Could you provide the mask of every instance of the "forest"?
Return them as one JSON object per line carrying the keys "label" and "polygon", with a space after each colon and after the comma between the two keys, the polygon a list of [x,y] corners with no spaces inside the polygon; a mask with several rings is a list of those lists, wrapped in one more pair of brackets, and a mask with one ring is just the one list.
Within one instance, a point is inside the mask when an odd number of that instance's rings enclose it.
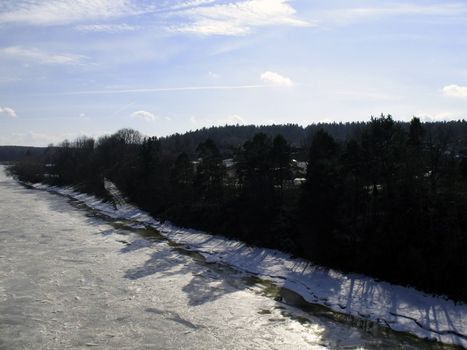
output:
{"label": "forest", "polygon": [[135,130],[125,129],[98,139],[83,137],[27,154],[8,169],[19,180],[27,182],[43,182],[58,186],[72,185],[85,192],[92,193],[110,201],[103,185],[105,177],[114,182],[129,200],[159,219],[244,241],[250,244],[283,250],[318,264],[348,272],[362,273],[394,283],[413,286],[424,291],[445,295],[460,301],[467,301],[467,167],[467,121],[422,123],[417,117],[407,123],[395,121],[390,115],[382,115],[367,122],[319,124],[303,127],[297,125],[243,126],[214,127],[161,138],[144,136]]}

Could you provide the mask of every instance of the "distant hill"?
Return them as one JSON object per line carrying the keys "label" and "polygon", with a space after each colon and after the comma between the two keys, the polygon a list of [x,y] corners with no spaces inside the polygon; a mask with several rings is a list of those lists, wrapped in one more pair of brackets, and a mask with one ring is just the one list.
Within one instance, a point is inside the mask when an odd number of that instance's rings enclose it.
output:
{"label": "distant hill", "polygon": [[31,156],[36,157],[41,156],[44,152],[46,148],[44,147],[19,146],[0,146],[0,162],[15,161],[20,160],[27,156]]}
{"label": "distant hill", "polygon": [[269,136],[273,137],[279,134],[283,136],[290,144],[293,148],[302,148],[307,145],[309,140],[314,133],[321,128],[325,130],[338,140],[343,141],[347,139],[364,127],[366,123],[360,122],[353,123],[331,123],[315,124],[304,127],[296,124],[270,125],[229,125],[198,129],[194,131],[190,131],[183,134],[175,134],[165,137],[160,138],[163,149],[169,152],[185,152],[189,154],[193,153],[198,145],[210,138],[217,144],[220,150],[224,153],[234,148],[240,147],[248,140],[258,133],[263,133]]}
{"label": "distant hill", "polygon": [[[205,128],[187,132],[183,134],[175,134],[165,137],[160,138],[162,148],[169,153],[177,153],[184,152],[188,154],[193,154],[197,146],[208,138],[212,139],[224,154],[229,153],[230,150],[241,146],[248,140],[258,133],[263,133],[272,137],[281,134],[293,148],[308,149],[312,137],[318,130],[323,129],[338,141],[343,142],[353,137],[358,137],[359,133],[368,125],[368,122],[347,122],[345,123],[324,123],[312,124],[305,127],[295,124],[271,125],[230,125]],[[428,132],[435,138],[439,137],[446,139],[451,146],[458,149],[467,147],[467,122],[463,120],[458,121],[440,122],[428,122],[424,124]],[[408,129],[409,124],[405,122],[398,122],[404,129]]]}

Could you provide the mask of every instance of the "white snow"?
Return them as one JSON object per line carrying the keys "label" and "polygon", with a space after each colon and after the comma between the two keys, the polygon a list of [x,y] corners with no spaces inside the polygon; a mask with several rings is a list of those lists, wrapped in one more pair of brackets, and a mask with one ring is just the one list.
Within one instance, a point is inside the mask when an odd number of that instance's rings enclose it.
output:
{"label": "white snow", "polygon": [[[254,274],[261,278],[270,280],[301,295],[307,302],[323,305],[335,311],[366,319],[391,328],[396,331],[407,332],[420,337],[436,340],[443,343],[457,345],[467,348],[467,304],[457,303],[444,297],[428,295],[415,289],[378,281],[360,274],[347,274],[315,265],[303,259],[298,259],[279,251],[249,246],[241,242],[190,229],[181,228],[166,222],[162,223],[131,204],[125,203],[116,206],[112,203],[106,203],[93,196],[77,192],[72,188],[52,187],[36,183],[35,188],[46,190],[69,196],[110,217],[131,220],[140,225],[150,226],[158,230],[163,236],[176,243],[184,245],[188,249],[198,252],[204,256],[208,262],[214,262],[228,265],[248,273]],[[108,185],[113,195],[119,190],[114,186]],[[122,203],[123,196],[117,195],[118,203]]]}

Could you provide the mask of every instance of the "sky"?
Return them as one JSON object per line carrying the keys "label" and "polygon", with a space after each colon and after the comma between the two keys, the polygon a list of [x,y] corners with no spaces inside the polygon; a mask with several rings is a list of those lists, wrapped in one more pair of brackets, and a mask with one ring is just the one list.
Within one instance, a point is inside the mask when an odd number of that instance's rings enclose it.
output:
{"label": "sky", "polygon": [[463,0],[383,0],[35,0],[0,0],[0,145],[27,145],[42,146],[85,135],[95,137],[129,127],[151,136],[163,136],[215,125],[293,123],[304,125],[321,122],[364,121],[381,114],[391,114],[396,120],[410,120],[414,115],[426,121],[467,119],[467,1]]}

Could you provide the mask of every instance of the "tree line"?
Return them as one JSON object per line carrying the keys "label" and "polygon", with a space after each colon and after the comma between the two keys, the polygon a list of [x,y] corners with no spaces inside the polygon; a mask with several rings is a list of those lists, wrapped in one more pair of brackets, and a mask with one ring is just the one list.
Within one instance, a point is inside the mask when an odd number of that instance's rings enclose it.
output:
{"label": "tree line", "polygon": [[[245,241],[250,244],[280,249],[323,265],[347,271],[359,272],[400,284],[411,285],[427,291],[444,294],[459,300],[467,301],[467,136],[466,121],[450,123],[422,123],[416,117],[409,123],[395,122],[390,115],[382,116],[367,123],[329,124],[303,128],[293,125],[272,127],[232,126],[202,130],[166,138],[144,137],[136,131],[127,128],[96,140],[84,137],[47,148],[41,156],[27,157],[10,169],[20,180],[36,182],[41,181],[56,185],[72,185],[107,199],[102,179],[108,178],[115,182],[128,199],[160,219]],[[293,160],[306,160],[306,169],[300,169]],[[235,142],[219,142],[227,133]],[[288,138],[273,130],[287,131]],[[192,142],[199,139],[195,148]]]}

